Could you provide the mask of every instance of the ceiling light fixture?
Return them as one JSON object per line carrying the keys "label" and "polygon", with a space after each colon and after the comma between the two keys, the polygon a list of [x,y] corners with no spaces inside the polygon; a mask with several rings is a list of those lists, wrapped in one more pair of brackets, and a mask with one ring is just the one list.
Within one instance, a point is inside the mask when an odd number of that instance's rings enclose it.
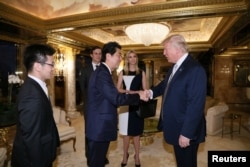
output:
{"label": "ceiling light fixture", "polygon": [[141,23],[139,24],[135,24],[128,26],[125,28],[125,32],[131,40],[132,40],[138,43],[142,43],[146,46],[148,46],[152,44],[153,43],[159,43],[166,38],[166,37],[170,31],[170,26],[166,24],[156,23]]}

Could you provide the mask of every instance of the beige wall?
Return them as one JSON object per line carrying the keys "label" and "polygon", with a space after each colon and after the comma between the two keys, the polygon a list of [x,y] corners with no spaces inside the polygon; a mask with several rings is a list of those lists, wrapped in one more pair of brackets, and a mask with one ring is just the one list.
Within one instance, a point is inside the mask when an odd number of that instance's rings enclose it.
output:
{"label": "beige wall", "polygon": [[[225,56],[221,55],[223,56],[215,56],[214,65],[214,69],[213,73],[214,79],[213,85],[214,87],[214,98],[224,102],[229,103],[236,104],[234,103],[241,104],[250,104],[250,100],[247,97],[247,88],[249,87],[241,87],[235,86],[233,82],[234,72],[234,68],[233,61],[236,57],[235,55],[231,56]],[[238,55],[237,58],[244,58],[244,54],[243,56]]]}

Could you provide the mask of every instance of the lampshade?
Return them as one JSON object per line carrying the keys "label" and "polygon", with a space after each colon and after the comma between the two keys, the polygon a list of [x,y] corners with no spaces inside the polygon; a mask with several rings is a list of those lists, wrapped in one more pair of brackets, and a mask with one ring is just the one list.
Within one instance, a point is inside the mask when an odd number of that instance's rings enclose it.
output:
{"label": "lampshade", "polygon": [[136,24],[128,26],[125,28],[125,32],[131,40],[132,40],[138,43],[142,43],[146,46],[148,46],[152,44],[153,43],[159,43],[166,38],[170,30],[170,27],[167,25],[159,23],[139,23],[141,24]]}

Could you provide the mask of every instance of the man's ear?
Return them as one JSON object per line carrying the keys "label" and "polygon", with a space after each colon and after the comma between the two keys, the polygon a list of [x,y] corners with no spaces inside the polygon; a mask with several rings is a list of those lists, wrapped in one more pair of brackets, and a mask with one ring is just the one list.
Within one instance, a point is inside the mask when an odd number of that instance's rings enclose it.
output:
{"label": "man's ear", "polygon": [[41,71],[42,65],[41,63],[34,62],[33,69],[35,71]]}
{"label": "man's ear", "polygon": [[106,59],[110,59],[112,56],[110,53],[106,53]]}

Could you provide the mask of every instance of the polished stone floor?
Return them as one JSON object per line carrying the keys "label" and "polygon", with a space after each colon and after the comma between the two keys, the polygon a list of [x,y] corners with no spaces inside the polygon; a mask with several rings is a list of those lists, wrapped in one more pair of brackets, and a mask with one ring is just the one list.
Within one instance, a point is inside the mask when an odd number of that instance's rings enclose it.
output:
{"label": "polished stone floor", "polygon": [[[212,136],[207,136],[206,142],[201,144],[198,153],[198,167],[207,167],[207,157],[208,151],[219,150],[250,150],[250,133],[249,129],[244,125],[248,125],[249,118],[249,114],[243,115],[241,130],[241,134],[235,133],[232,140],[230,135],[226,135],[222,138],[220,133],[216,135]],[[162,132],[146,135],[141,138],[141,142],[140,157],[142,167],[151,167],[155,166],[162,167],[176,167],[175,158],[173,154],[173,150],[171,145],[165,143],[162,137]],[[76,152],[74,152],[72,145],[72,141],[62,143],[61,147],[58,153],[58,157],[54,163],[54,167],[83,167],[87,166],[86,161],[84,154],[84,125],[82,115],[72,119],[72,124],[76,129],[77,136],[76,145]],[[119,167],[122,159],[122,137],[119,135],[117,141],[111,142],[110,148],[108,154],[108,158],[110,162],[106,167]],[[130,154],[127,167],[134,166],[134,157],[133,145],[131,142],[130,146],[129,153]]]}
{"label": "polished stone floor", "polygon": [[[167,144],[163,141],[162,134],[161,132],[142,137],[141,142],[142,145],[140,151],[140,155],[141,165],[145,167],[151,167],[155,166],[162,167],[168,166],[169,167],[176,167],[175,158],[173,154],[173,150],[171,145]],[[243,126],[242,125],[240,134],[234,133],[233,139],[231,139],[230,135],[226,135],[222,138],[220,133],[216,135],[212,136],[207,136],[206,142],[201,144],[199,149],[198,158],[198,167],[207,167],[207,157],[208,151],[219,150],[250,150],[250,130]],[[83,120],[82,116],[77,118],[73,119],[73,125],[77,130],[77,142],[76,146],[78,151],[74,152],[72,146],[72,142],[63,143],[61,147],[61,151],[53,167],[75,167],[86,166],[86,161],[84,155],[84,141]],[[107,167],[119,167],[122,159],[122,138],[120,135],[116,141],[112,142],[109,151],[108,156],[110,163]],[[134,153],[133,149],[133,145],[131,142],[129,152],[130,155],[127,166],[134,166],[134,161],[133,157]],[[244,119],[242,124],[244,126]]]}

